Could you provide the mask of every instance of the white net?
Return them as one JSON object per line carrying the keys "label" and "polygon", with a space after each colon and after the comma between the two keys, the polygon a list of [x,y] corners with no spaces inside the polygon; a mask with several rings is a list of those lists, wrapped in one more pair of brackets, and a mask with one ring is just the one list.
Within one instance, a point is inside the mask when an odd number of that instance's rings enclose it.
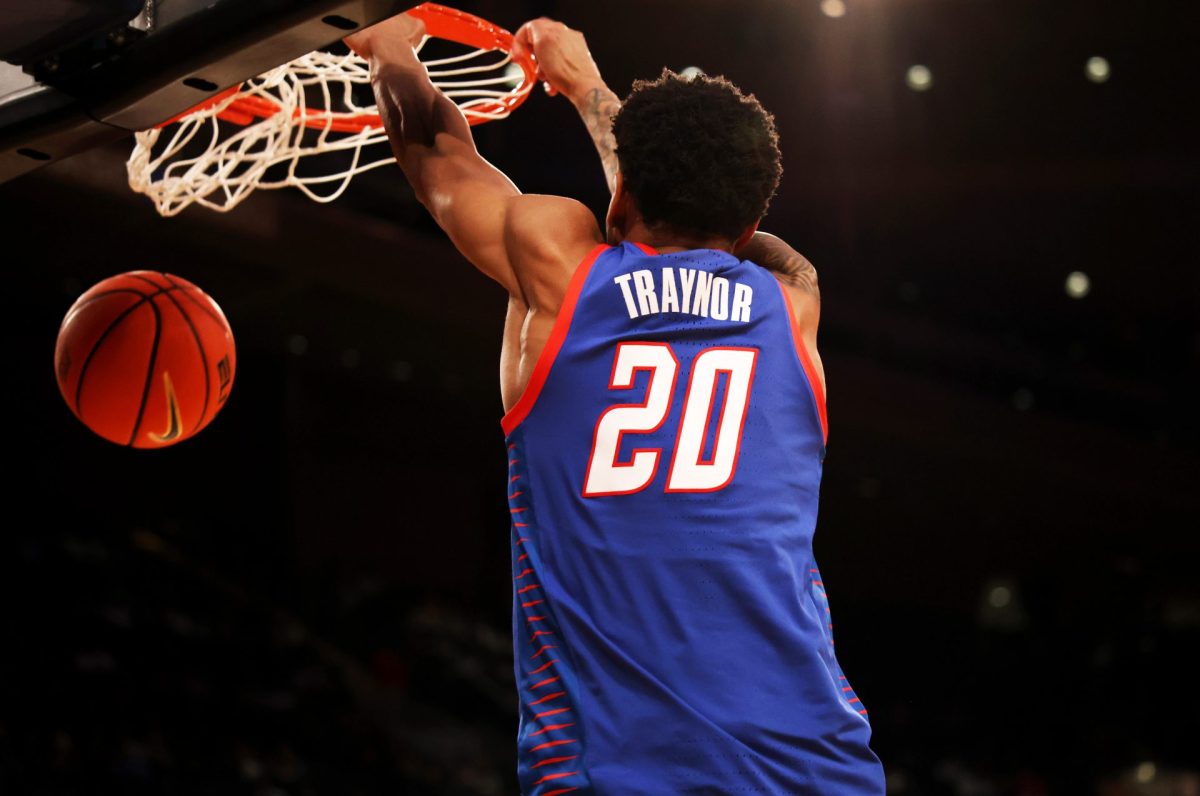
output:
{"label": "white net", "polygon": [[[193,203],[220,212],[230,211],[256,189],[297,188],[314,201],[329,202],[341,196],[356,175],[394,162],[373,102],[368,64],[358,56],[315,51],[245,82],[236,93],[169,124],[136,133],[134,148],[126,165],[130,188],[149,197],[161,216],[174,216]],[[504,118],[532,86],[521,67],[503,50],[472,49],[467,52],[423,61],[435,85],[458,104],[471,124]]]}

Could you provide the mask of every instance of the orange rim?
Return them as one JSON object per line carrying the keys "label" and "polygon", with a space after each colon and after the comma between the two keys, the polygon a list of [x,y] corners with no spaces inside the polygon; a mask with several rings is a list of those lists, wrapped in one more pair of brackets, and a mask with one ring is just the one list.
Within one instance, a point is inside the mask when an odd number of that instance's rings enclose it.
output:
{"label": "orange rim", "polygon": [[[537,69],[528,52],[518,57],[512,53],[514,37],[510,31],[472,14],[428,1],[405,12],[424,21],[428,35],[483,50],[498,50],[510,54],[523,73],[522,83],[510,95],[475,104],[467,117],[469,124],[474,125],[491,120],[490,116],[509,113],[524,102],[536,79]],[[270,100],[255,96],[238,97],[217,114],[217,119],[244,126],[275,115],[281,108]],[[322,117],[305,120],[305,127],[347,133],[356,133],[368,128],[383,128],[379,114],[325,113],[317,109]],[[162,128],[194,113],[208,109],[238,94],[243,84],[236,84],[156,126]],[[293,118],[298,118],[303,114],[298,110],[293,113]]]}

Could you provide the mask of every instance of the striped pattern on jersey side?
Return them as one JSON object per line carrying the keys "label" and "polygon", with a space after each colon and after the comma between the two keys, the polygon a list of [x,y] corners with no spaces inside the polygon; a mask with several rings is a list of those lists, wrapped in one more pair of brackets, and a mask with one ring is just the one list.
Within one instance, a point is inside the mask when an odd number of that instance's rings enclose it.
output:
{"label": "striped pattern on jersey side", "polygon": [[512,522],[514,603],[514,631],[517,635],[518,683],[523,730],[519,750],[523,796],[557,796],[591,788],[582,764],[583,744],[577,710],[571,696],[565,651],[558,645],[559,631],[540,581],[536,542],[537,526],[529,496],[520,447],[513,443],[508,446],[509,506]]}
{"label": "striped pattern on jersey side", "polygon": [[[823,609],[825,615],[826,631],[832,653],[835,643],[831,610],[823,580],[818,568],[809,568],[812,596],[817,605]],[[856,713],[865,717],[868,713],[860,699],[855,693],[839,666],[836,670],[841,697]]]}

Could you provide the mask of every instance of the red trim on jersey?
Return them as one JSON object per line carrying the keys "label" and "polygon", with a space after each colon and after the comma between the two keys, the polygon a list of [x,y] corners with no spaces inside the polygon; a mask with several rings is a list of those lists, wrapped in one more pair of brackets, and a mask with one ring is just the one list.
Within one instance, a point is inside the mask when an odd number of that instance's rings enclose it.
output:
{"label": "red trim on jersey", "polygon": [[547,378],[552,365],[566,337],[578,298],[591,268],[600,254],[611,248],[606,244],[598,244],[584,259],[576,269],[569,283],[549,338],[536,363],[528,383],[517,401],[501,420],[502,429],[507,436],[522,422],[532,409]]}
{"label": "red trim on jersey", "polygon": [[[715,370],[713,389],[710,396],[703,427],[702,443],[699,455],[697,459],[697,464],[710,466],[715,464],[721,430],[729,400],[729,387],[735,374],[729,369]],[[712,456],[706,459],[704,455],[704,448],[708,438],[708,433],[711,428],[712,412],[720,386],[720,376],[723,372],[726,376],[726,384],[725,399],[721,405],[712,447]],[[689,378],[689,394],[691,387],[691,378]]]}
{"label": "red trim on jersey", "polygon": [[642,243],[629,241],[635,246],[649,256],[658,256],[659,252],[654,248]]}
{"label": "red trim on jersey", "polygon": [[828,425],[825,395],[818,374],[800,333],[790,298],[782,283],[778,283],[787,313],[796,351],[809,382],[816,401],[824,442],[828,441]]}

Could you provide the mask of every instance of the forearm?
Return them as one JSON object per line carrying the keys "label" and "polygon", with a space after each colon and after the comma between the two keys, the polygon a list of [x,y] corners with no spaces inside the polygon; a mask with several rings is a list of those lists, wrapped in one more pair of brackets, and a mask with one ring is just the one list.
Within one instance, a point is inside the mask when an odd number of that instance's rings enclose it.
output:
{"label": "forearm", "polygon": [[577,96],[572,97],[572,101],[589,132],[601,161],[607,184],[611,192],[615,190],[616,175],[619,167],[616,151],[616,144],[612,129],[612,119],[621,107],[620,99],[602,81],[598,80],[584,90],[576,92]]}
{"label": "forearm", "polygon": [[781,239],[769,233],[756,231],[747,243],[733,253],[740,258],[748,260],[768,270],[781,275],[790,283],[815,295],[818,291],[816,271],[810,262],[802,255]]}
{"label": "forearm", "polygon": [[457,153],[475,153],[475,147],[469,124],[456,104],[433,85],[424,66],[411,46],[404,42],[392,42],[376,48],[370,58],[371,80],[380,116],[397,162],[408,178],[419,200],[427,205],[432,181],[437,178],[431,173],[443,156]]}

